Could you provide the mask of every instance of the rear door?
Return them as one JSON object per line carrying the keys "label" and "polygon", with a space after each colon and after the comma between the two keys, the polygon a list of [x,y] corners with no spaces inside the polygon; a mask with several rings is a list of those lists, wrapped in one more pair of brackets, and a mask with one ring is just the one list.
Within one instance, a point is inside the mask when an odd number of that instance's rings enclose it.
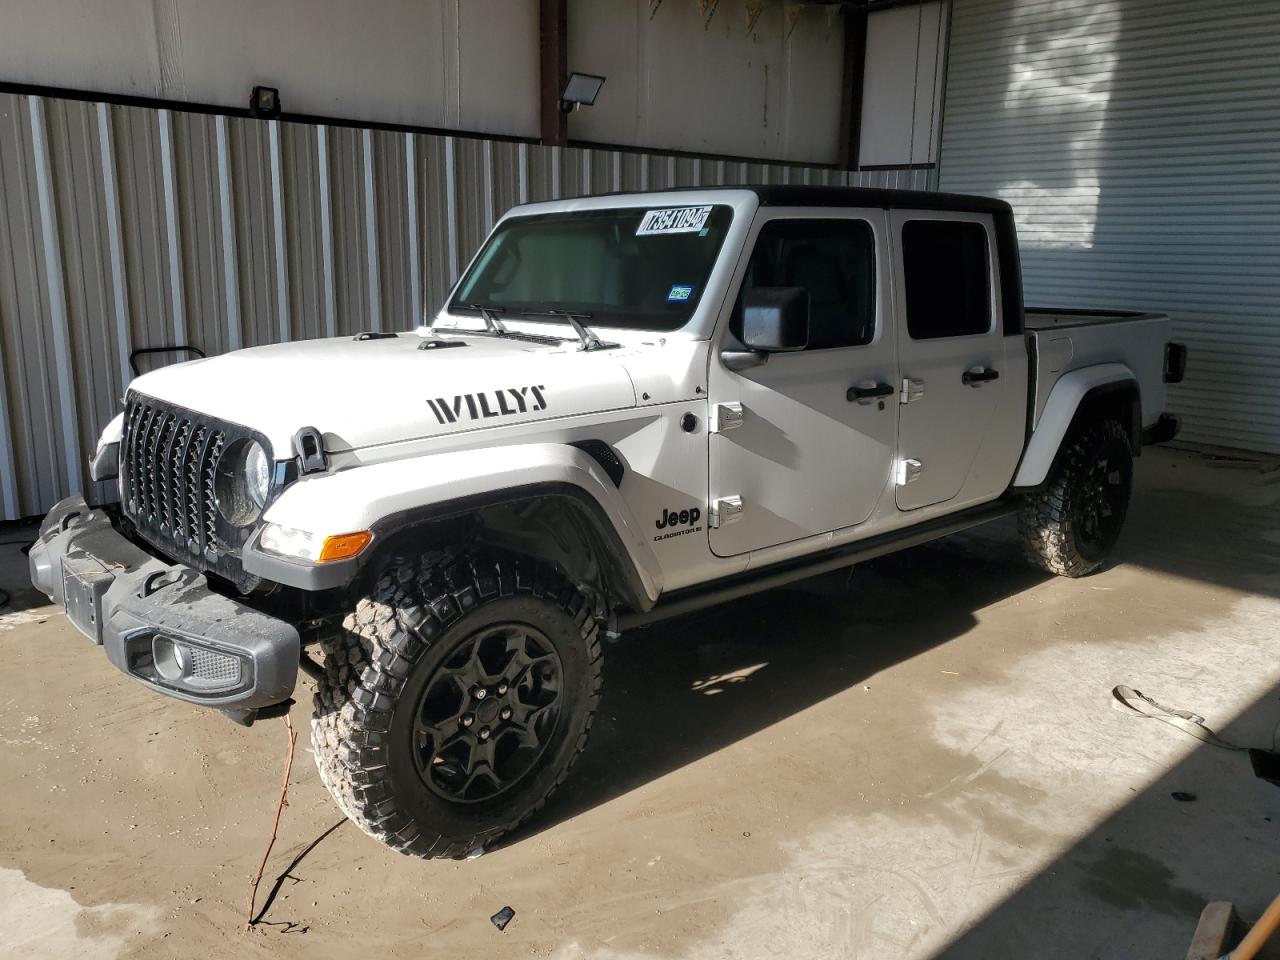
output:
{"label": "rear door", "polygon": [[[710,546],[718,556],[732,556],[860,524],[870,517],[887,486],[894,453],[896,368],[886,215],[882,209],[793,210],[770,209],[749,240],[750,257],[740,270],[729,323],[718,328],[709,381],[715,416],[710,443],[710,498],[720,524],[709,531]],[[810,297],[810,330],[807,350],[769,355],[765,363],[734,371],[725,366],[718,352],[739,350],[741,291],[751,287],[804,287]]]}
{"label": "rear door", "polygon": [[890,216],[894,236],[899,327],[899,360],[901,381],[896,472],[897,505],[902,511],[950,501],[961,491],[994,420],[1008,382],[1004,338],[998,322],[994,229],[991,217],[985,214],[895,211]]}

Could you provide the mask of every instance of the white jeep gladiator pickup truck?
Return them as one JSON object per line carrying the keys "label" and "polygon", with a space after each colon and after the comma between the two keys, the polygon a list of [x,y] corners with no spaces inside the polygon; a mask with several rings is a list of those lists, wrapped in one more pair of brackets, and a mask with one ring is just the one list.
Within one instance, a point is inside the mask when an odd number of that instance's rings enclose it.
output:
{"label": "white jeep gladiator pickup truck", "polygon": [[430,326],[250,349],[164,368],[133,380],[91,463],[95,480],[118,479],[119,508],[66,499],[50,512],[30,556],[32,579],[121,670],[159,693],[220,709],[244,724],[288,710],[300,667],[316,680],[312,741],[321,777],[347,816],[384,844],[421,857],[464,857],[532,815],[566,776],[586,741],[601,690],[601,636],[833,569],[1017,513],[1029,555],[1050,572],[1076,577],[1096,569],[1118,537],[1141,444],[1173,438],[1178,422],[1164,413],[1166,384],[1181,379],[1186,357],[1163,315],[1024,310],[1013,212],[996,199],[928,193],[778,186],[625,194],[519,206],[501,219]]}

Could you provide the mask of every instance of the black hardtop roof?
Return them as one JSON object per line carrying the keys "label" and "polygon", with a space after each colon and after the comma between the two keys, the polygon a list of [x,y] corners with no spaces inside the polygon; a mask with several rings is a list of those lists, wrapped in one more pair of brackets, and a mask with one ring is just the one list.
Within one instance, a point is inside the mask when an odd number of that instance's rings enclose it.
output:
{"label": "black hardtop roof", "polygon": [[1013,211],[1008,203],[998,199],[980,196],[924,191],[887,189],[879,188],[807,185],[740,185],[727,184],[716,186],[682,187],[659,191],[629,191],[615,195],[650,192],[671,193],[719,190],[746,190],[755,193],[763,206],[877,207],[1009,214]]}
{"label": "black hardtop roof", "polygon": [[751,188],[760,199],[761,206],[864,206],[890,208],[903,208],[993,213],[1012,213],[1012,207],[1003,200],[982,196],[924,191],[853,187],[786,185],[766,185]]}

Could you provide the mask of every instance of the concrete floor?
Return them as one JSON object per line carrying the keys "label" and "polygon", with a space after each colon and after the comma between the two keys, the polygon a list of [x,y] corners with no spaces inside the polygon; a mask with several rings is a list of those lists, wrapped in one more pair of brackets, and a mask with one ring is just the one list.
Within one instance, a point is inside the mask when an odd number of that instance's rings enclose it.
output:
{"label": "concrete floor", "polygon": [[[458,955],[573,958],[938,957],[1182,958],[1204,903],[1229,898],[1253,918],[1280,889],[1280,789],[1253,776],[1246,755],[1206,746],[1167,725],[1125,714],[1109,696],[1117,682],[1201,715],[1237,743],[1269,745],[1280,717],[1276,631],[1280,610],[1280,476],[1159,449],[1139,460],[1138,489],[1115,565],[1083,581],[1053,580],[1021,566],[1010,527],[990,529],[635,634],[606,651],[606,695],[588,754],[549,810],[505,846],[468,863],[414,861],[386,851],[338,817],[305,751],[308,706],[292,713],[301,737],[281,832],[261,892],[281,879],[262,926],[243,932],[248,885],[270,831],[286,744],[281,720],[242,730],[217,715],[152,696],[117,672],[29,589],[16,546],[0,547],[0,583],[16,593],[0,624],[6,681],[0,695],[0,747],[6,788],[0,806],[0,955],[28,957],[314,957]],[[487,919],[506,904],[517,912],[504,933]]]}

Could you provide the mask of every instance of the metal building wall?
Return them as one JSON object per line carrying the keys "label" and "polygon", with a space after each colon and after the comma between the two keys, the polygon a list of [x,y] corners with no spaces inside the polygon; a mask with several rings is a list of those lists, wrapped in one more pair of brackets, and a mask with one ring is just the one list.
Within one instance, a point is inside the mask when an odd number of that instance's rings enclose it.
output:
{"label": "metal building wall", "polygon": [[479,135],[536,136],[539,130],[539,2],[532,0],[101,0],[3,0],[0,57],[4,81],[241,109],[256,82],[279,88],[284,109],[293,114],[341,118],[367,123],[470,130]]}
{"label": "metal building wall", "polygon": [[1280,453],[1280,209],[1280,3],[1245,0],[1205,4],[1199,0],[954,0],[940,171],[941,188],[999,195],[1014,204],[1018,219],[1029,303],[1155,309],[1172,314],[1177,334],[1192,350],[1186,383],[1171,391],[1171,407],[1184,418],[1184,440]]}
{"label": "metal building wall", "polygon": [[71,492],[107,499],[112,490],[91,483],[84,468],[100,430],[115,413],[129,376],[128,355],[134,347],[189,342],[213,354],[262,343],[412,327],[441,303],[452,282],[502,211],[519,202],[620,190],[752,182],[927,186],[927,171],[861,173],[708,160],[364,129],[287,124],[117,105],[0,94],[0,520],[37,515]]}
{"label": "metal building wall", "polygon": [[651,149],[730,154],[797,163],[834,163],[838,156],[846,20],[838,7],[729,0],[697,3],[681,0],[660,4],[647,0],[567,0],[567,60],[574,71],[608,76],[594,109],[578,111],[568,116],[569,137],[587,142],[643,145]]}

